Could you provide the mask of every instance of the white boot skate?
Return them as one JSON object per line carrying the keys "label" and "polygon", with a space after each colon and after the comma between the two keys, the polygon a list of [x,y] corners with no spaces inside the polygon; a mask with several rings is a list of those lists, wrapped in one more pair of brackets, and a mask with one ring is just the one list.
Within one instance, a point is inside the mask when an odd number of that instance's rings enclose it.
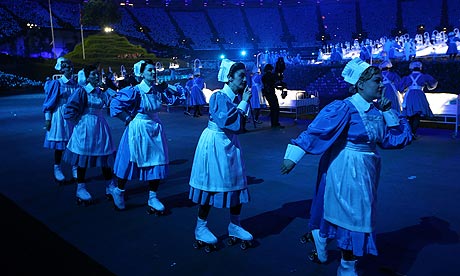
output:
{"label": "white boot skate", "polygon": [[105,195],[108,200],[111,200],[112,198],[112,194],[114,189],[118,187],[117,186],[115,183],[115,180],[112,179],[107,181],[106,186]]}
{"label": "white boot skate", "polygon": [[56,165],[55,163],[54,168],[54,177],[56,181],[60,183],[64,181],[65,180],[65,176],[63,174],[61,169],[61,165]]}
{"label": "white boot skate", "polygon": [[230,238],[227,242],[228,245],[233,245],[237,243],[239,241],[241,241],[240,248],[244,250],[252,246],[252,244],[253,236],[247,231],[240,226],[235,224],[231,222],[228,227],[229,236]]}
{"label": "white boot skate", "polygon": [[113,199],[114,206],[116,210],[124,210],[125,208],[125,203],[124,196],[125,190],[122,190],[117,187],[115,188],[114,188],[110,191]]}
{"label": "white boot skate", "polygon": [[86,184],[84,183],[78,183],[77,185],[77,189],[76,194],[77,204],[80,205],[82,204],[86,206],[90,204],[92,199],[91,195],[86,189]]}
{"label": "white boot skate", "polygon": [[343,259],[341,259],[341,261],[337,271],[337,276],[358,276],[357,272],[356,271],[356,260],[351,261],[347,261]]}
{"label": "white boot skate", "polygon": [[149,205],[148,214],[151,214],[160,215],[164,214],[165,207],[164,206],[158,199],[157,197],[157,193],[153,191],[149,191],[148,207]]}
{"label": "white boot skate", "polygon": [[316,229],[311,231],[311,235],[309,235],[309,239],[313,242],[314,248],[312,252],[308,258],[312,261],[315,262],[320,263],[324,263],[327,261],[328,255],[326,248],[327,244],[327,238],[324,238],[320,237],[319,233],[319,229]]}
{"label": "white boot skate", "polygon": [[209,253],[210,252],[217,249],[216,245],[217,243],[217,239],[213,233],[208,229],[207,225],[207,221],[199,218],[197,220],[197,224],[195,230],[195,241],[193,245],[194,248],[198,249],[204,247],[205,252]]}

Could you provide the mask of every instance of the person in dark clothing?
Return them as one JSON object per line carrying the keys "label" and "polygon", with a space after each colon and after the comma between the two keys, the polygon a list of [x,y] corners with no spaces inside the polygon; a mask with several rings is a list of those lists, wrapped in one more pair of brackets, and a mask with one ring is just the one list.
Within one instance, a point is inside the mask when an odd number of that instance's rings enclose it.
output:
{"label": "person in dark clothing", "polygon": [[283,57],[279,57],[275,65],[275,72],[276,78],[278,82],[283,82],[284,76],[284,72],[286,68],[285,62]]}
{"label": "person in dark clothing", "polygon": [[279,115],[280,109],[278,99],[275,93],[275,87],[277,80],[276,75],[271,71],[275,68],[270,64],[266,64],[264,68],[264,74],[262,78],[263,87],[262,92],[268,103],[270,108],[270,112],[271,126],[273,128],[284,128],[284,126],[281,126],[279,122]]}
{"label": "person in dark clothing", "polygon": [[284,81],[284,72],[286,68],[286,65],[283,57],[279,57],[275,65],[275,72],[276,80],[275,87],[278,89],[282,90],[281,96],[283,100],[284,99],[285,99],[287,95],[287,85]]}

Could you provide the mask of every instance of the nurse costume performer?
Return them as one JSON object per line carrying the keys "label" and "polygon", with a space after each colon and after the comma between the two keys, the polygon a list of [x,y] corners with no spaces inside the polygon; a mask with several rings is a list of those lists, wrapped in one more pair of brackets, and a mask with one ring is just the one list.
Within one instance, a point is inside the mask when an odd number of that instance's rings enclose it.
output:
{"label": "nurse costume performer", "polygon": [[187,84],[191,85],[190,88],[190,106],[194,107],[194,112],[193,116],[196,117],[202,116],[201,110],[201,106],[205,105],[206,103],[206,99],[203,90],[205,88],[205,84],[204,80],[201,76],[201,74],[199,68],[195,69],[193,80],[192,78],[191,83],[187,82]]}
{"label": "nurse costume performer", "polygon": [[74,123],[75,127],[64,154],[64,160],[68,163],[77,167],[77,189],[76,193],[77,203],[89,204],[93,198],[87,190],[85,177],[87,168],[98,167],[102,169],[103,176],[106,182],[106,196],[114,186],[112,179],[112,168],[115,152],[115,148],[112,141],[111,130],[105,118],[105,111],[110,102],[110,96],[98,87],[99,81],[99,73],[95,66],[90,65],[84,68],[85,86],[79,87],[69,99],[65,109],[64,118]]}
{"label": "nurse costume performer", "polygon": [[[367,254],[378,255],[375,240],[376,203],[381,163],[377,145],[383,148],[399,148],[411,143],[411,135],[409,126],[404,118],[399,118],[391,109],[391,103],[382,96],[383,84],[379,68],[368,64],[357,58],[349,62],[342,73],[345,80],[351,84],[354,95],[344,100],[337,100],[324,107],[312,123],[287,148],[281,172],[283,174],[289,173],[305,154],[322,154],[319,166],[315,194],[310,212],[311,216],[309,226],[312,230],[307,236],[309,241],[313,242],[315,248],[311,260],[323,263],[327,261],[326,238],[335,238],[342,253],[342,259],[336,275],[357,275],[355,270],[356,256]],[[374,99],[381,99],[375,103]]]}
{"label": "nurse costume performer", "polygon": [[[63,74],[59,79],[47,81],[44,87],[45,93],[45,98],[42,109],[45,115],[45,129],[47,130],[43,147],[54,150],[54,178],[59,184],[66,179],[62,172],[61,164],[62,156],[73,130],[73,124],[65,119],[63,115],[66,103],[71,94],[76,90],[78,86],[76,81],[73,78],[73,66],[71,61],[63,57],[57,59],[55,67],[56,70]],[[76,178],[76,167],[73,167],[73,177]]]}
{"label": "nurse costume performer", "polygon": [[[195,203],[199,204],[198,216],[195,231],[195,248],[203,247],[208,252],[216,248],[217,239],[207,226],[207,219],[211,207],[224,208],[230,208],[230,222],[228,226],[228,231],[230,238],[229,243],[233,244],[238,240],[242,241],[241,246],[242,250],[251,245],[252,235],[240,226],[240,216],[242,204],[249,202],[249,195],[246,176],[241,147],[238,138],[238,134],[243,132],[249,106],[248,102],[251,96],[251,92],[247,85],[245,64],[237,63],[224,59],[221,64],[218,76],[218,80],[225,83],[224,87],[211,95],[209,109],[210,114],[207,128],[202,132],[196,149],[191,173],[189,198]],[[242,92],[241,103],[237,95]]]}
{"label": "nurse costume performer", "polygon": [[382,71],[383,82],[385,89],[384,96],[391,101],[392,107],[393,110],[400,114],[402,110],[401,104],[402,102],[402,95],[397,88],[401,78],[399,76],[397,73],[390,71],[392,65],[391,61],[384,61],[378,66]]}
{"label": "nurse costume performer", "polygon": [[424,89],[432,90],[437,87],[438,81],[431,76],[432,75],[422,73],[422,63],[418,61],[414,61],[409,64],[409,68],[412,72],[408,76],[404,76],[401,80],[399,86],[399,91],[405,91],[402,107],[402,115],[408,119],[414,139],[417,137],[416,132],[420,124],[421,117],[433,117],[433,114],[429,105],[429,103],[425,94]]}
{"label": "nurse costume performer", "polygon": [[117,177],[118,187],[112,190],[112,194],[116,209],[121,210],[125,209],[124,192],[125,194],[125,185],[128,180],[138,179],[142,181],[147,181],[149,185],[148,210],[149,214],[161,214],[166,210],[164,206],[157,197],[157,191],[161,180],[167,178],[168,164],[169,163],[167,142],[163,125],[159,117],[159,112],[162,106],[161,97],[161,90],[155,85],[156,77],[155,66],[151,60],[142,60],[134,65],[134,72],[135,76],[143,80],[135,86],[126,88],[119,91],[117,95],[112,101],[110,108],[112,117],[118,117],[127,125],[120,141],[114,167],[114,172]]}
{"label": "nurse costume performer", "polygon": [[260,68],[257,68],[257,71],[253,74],[251,84],[252,82],[251,88],[252,96],[250,101],[252,110],[254,114],[252,114],[254,120],[257,124],[261,124],[263,122],[259,120],[261,106],[264,105],[264,101],[262,93],[262,76],[260,70]]}

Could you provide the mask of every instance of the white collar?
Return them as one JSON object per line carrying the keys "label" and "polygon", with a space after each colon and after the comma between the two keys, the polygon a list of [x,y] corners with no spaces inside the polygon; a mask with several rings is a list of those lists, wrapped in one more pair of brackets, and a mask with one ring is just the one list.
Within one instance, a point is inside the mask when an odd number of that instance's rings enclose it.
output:
{"label": "white collar", "polygon": [[90,84],[92,83],[88,83],[85,87],[84,85],[84,88],[87,93],[91,93],[95,88]]}
{"label": "white collar", "polygon": [[228,84],[225,84],[221,91],[221,92],[225,94],[230,98],[232,102],[234,101],[237,95],[238,94],[235,94],[231,88],[230,88]]}
{"label": "white collar", "polygon": [[143,79],[138,85],[139,89],[141,93],[146,94],[150,92],[151,88]]}
{"label": "white collar", "polygon": [[352,97],[356,105],[357,109],[361,110],[365,112],[369,111],[369,110],[373,104],[366,101],[359,93],[355,93]]}

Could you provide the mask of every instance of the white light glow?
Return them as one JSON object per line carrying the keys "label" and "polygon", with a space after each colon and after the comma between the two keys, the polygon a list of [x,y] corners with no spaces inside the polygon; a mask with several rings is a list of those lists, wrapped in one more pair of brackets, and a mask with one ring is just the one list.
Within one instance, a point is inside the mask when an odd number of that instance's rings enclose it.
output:
{"label": "white light glow", "polygon": [[458,95],[454,94],[446,93],[425,93],[426,96],[433,114],[438,115],[453,115],[458,114],[458,110],[457,101]]}

